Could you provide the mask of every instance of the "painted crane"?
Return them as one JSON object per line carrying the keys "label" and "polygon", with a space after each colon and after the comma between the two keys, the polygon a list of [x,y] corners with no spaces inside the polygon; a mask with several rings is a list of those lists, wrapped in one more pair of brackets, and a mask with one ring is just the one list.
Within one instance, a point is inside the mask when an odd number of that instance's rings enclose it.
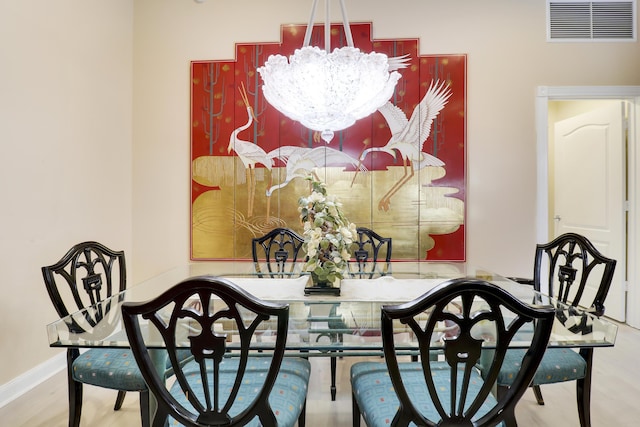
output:
{"label": "painted crane", "polygon": [[286,164],[286,176],[283,182],[272,186],[266,190],[267,202],[267,218],[269,218],[271,196],[274,191],[282,188],[289,184],[292,180],[298,177],[304,178],[310,175],[317,168],[332,165],[341,165],[350,164],[365,172],[366,168],[358,161],[344,152],[323,146],[312,148],[284,146],[269,153],[269,156],[277,157]]}
{"label": "painted crane", "polygon": [[242,162],[245,168],[247,184],[247,198],[248,202],[247,214],[249,217],[253,215],[253,211],[256,185],[255,172],[255,166],[258,162],[263,165],[270,171],[272,171],[273,161],[261,147],[254,143],[240,139],[238,134],[250,127],[254,119],[257,121],[252,108],[249,103],[247,94],[243,83],[240,89],[238,88],[246,108],[248,118],[247,123],[235,129],[231,134],[227,151],[229,153],[233,150]]}
{"label": "painted crane", "polygon": [[[414,176],[415,171],[428,166],[444,166],[444,162],[431,154],[422,151],[424,143],[430,134],[432,124],[435,118],[444,107],[451,95],[450,86],[444,82],[432,81],[430,86],[422,100],[414,109],[410,120],[400,108],[388,102],[378,109],[385,119],[391,132],[391,137],[384,147],[374,147],[363,150],[359,158],[361,164],[370,152],[384,152],[396,158],[398,152],[402,158],[404,170],[404,174],[387,192],[379,201],[378,209],[388,211],[391,197]],[[357,174],[357,170],[352,181],[352,186]]]}

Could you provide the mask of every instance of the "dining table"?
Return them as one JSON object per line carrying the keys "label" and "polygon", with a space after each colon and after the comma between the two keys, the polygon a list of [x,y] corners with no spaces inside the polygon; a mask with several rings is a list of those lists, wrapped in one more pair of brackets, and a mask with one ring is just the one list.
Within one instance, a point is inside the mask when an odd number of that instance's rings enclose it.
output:
{"label": "dining table", "polygon": [[[130,346],[122,323],[121,304],[130,301],[138,302],[150,300],[185,279],[198,276],[215,276],[225,278],[256,297],[269,301],[289,304],[289,326],[285,356],[332,357],[332,370],[331,397],[335,400],[335,357],[364,356],[383,356],[380,328],[381,306],[406,302],[417,298],[447,280],[464,277],[481,279],[502,287],[525,303],[554,306],[556,312],[555,321],[548,347],[580,348],[585,347],[610,347],[615,345],[617,324],[603,317],[597,317],[586,307],[571,307],[541,292],[495,273],[488,269],[461,262],[395,261],[378,267],[376,271],[365,274],[347,274],[339,281],[339,292],[304,292],[312,286],[311,277],[299,268],[283,274],[268,274],[264,268],[256,268],[253,262],[240,260],[219,260],[187,263],[130,286],[126,290],[85,309],[55,321],[46,326],[50,347],[91,348],[95,347],[126,348]],[[406,325],[398,325],[396,330],[396,351],[415,358],[419,353],[417,341]],[[267,324],[251,348],[257,354],[273,345],[273,332]],[[528,348],[532,334],[522,333],[512,340],[510,348]],[[145,336],[145,342],[148,348],[163,349],[164,343],[149,329]],[[228,344],[232,349],[236,332],[222,322],[218,327],[228,336]],[[183,340],[179,340],[178,346],[189,347],[190,326],[185,323]],[[480,331],[487,347],[491,347],[490,331]],[[432,343],[435,349],[442,344],[441,340]],[[443,327],[441,338],[448,333]]]}

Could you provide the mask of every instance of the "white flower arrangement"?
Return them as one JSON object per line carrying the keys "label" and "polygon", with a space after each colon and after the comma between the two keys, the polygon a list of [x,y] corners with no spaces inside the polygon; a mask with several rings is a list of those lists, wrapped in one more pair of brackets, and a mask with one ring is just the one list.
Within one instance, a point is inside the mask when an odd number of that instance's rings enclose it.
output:
{"label": "white flower arrangement", "polygon": [[309,197],[300,197],[298,210],[304,227],[303,235],[304,239],[303,248],[307,254],[308,258],[303,270],[310,272],[315,282],[320,283],[333,283],[338,279],[342,279],[351,255],[351,247],[357,235],[356,226],[348,221],[341,210],[342,205],[335,196],[327,196],[326,185],[310,175],[307,179],[311,182],[312,191]]}

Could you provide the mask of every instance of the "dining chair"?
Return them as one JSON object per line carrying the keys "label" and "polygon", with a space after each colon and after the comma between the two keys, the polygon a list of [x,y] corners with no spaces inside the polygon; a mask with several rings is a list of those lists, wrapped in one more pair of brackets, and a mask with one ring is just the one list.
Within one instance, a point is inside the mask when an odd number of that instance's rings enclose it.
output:
{"label": "dining chair", "polygon": [[[137,303],[125,302],[122,306],[123,322],[134,356],[148,385],[158,404],[153,426],[165,425],[164,421],[169,417],[169,425],[175,425],[174,421],[184,426],[294,426],[297,420],[299,426],[304,427],[306,399],[310,370],[310,361],[297,357],[284,357],[287,336],[289,313],[289,305],[262,301],[226,279],[210,276],[199,276],[184,280],[150,301]],[[261,353],[256,353],[250,348],[257,332],[266,329],[275,332],[273,345],[261,347]],[[175,381],[168,383],[155,367],[158,353],[166,354],[173,368]],[[183,365],[175,354],[186,347],[193,354],[193,360]],[[153,342],[146,341],[145,336],[155,337]],[[155,346],[165,347],[167,351],[151,348]]]}
{"label": "dining chair", "polygon": [[[284,277],[296,272],[295,269],[302,246],[304,242],[304,238],[294,231],[287,228],[275,228],[263,236],[252,239],[252,256],[256,273],[261,277],[265,276],[272,277]],[[262,271],[265,266],[267,271]]]}
{"label": "dining chair", "polygon": [[[126,289],[126,269],[124,252],[111,250],[102,244],[94,241],[87,241],[75,245],[55,264],[42,267],[42,272],[47,290],[58,315],[62,318],[83,309],[83,317],[75,317],[69,324],[69,330],[76,333],[90,330],[104,318],[111,315],[109,303],[98,304],[95,309],[88,308]],[[83,383],[119,391],[113,410],[120,410],[127,390],[140,392],[140,408],[143,427],[149,426],[149,408],[148,389],[129,349],[105,348],[93,348],[80,354],[79,348],[67,348],[67,371],[69,403],[69,427],[78,427],[80,423],[83,395]]]}
{"label": "dining chair", "polygon": [[[364,227],[357,227],[357,237],[354,243],[357,247],[353,253],[353,260],[349,262],[349,276],[352,278],[369,279],[390,274],[389,267],[392,254],[392,238],[383,237],[371,229]],[[332,342],[343,342],[343,335],[345,330],[349,329],[346,325],[343,318],[337,312],[338,304],[333,304],[329,310],[328,319],[328,328],[331,331],[320,335],[316,338],[319,340],[326,335]],[[336,381],[337,369],[337,360],[336,356],[330,356],[330,370],[331,382],[330,386],[331,400],[335,401],[337,393]],[[381,256],[384,256],[384,265],[379,269],[378,261]]]}
{"label": "dining chair", "polygon": [[[392,253],[392,238],[388,237],[383,237],[371,229],[364,227],[357,227],[357,240],[354,242],[357,246],[353,253],[353,261],[349,264],[351,276],[357,278],[372,278],[390,273],[389,269]],[[384,264],[380,267],[379,262],[384,257]]]}
{"label": "dining chair", "polygon": [[[581,332],[575,328],[583,328],[583,333],[588,333],[590,325],[586,316],[578,317],[572,314],[572,307],[583,306],[591,313],[599,317],[605,313],[604,303],[614,276],[616,261],[601,254],[586,237],[575,233],[567,233],[557,237],[548,243],[536,245],[533,280],[517,279],[520,283],[533,285],[536,290],[552,296],[568,306],[566,310],[558,310],[557,318],[575,332]],[[582,427],[590,427],[590,407],[593,357],[593,347],[585,347],[577,351],[571,349],[549,348],[546,352],[531,385],[538,403],[544,406],[544,400],[540,389],[540,385],[570,381],[576,381],[576,395],[579,419]],[[522,352],[518,350],[510,350],[505,359],[505,363],[498,378],[498,394],[506,393],[511,384],[510,376],[522,357]],[[570,326],[565,320],[571,319]]]}
{"label": "dining chair", "polygon": [[[554,309],[550,306],[533,306],[520,301],[505,290],[489,282],[470,278],[457,278],[443,283],[412,301],[397,305],[386,305],[381,308],[381,330],[385,362],[360,362],[353,364],[351,370],[353,425],[359,427],[361,415],[369,427],[380,426],[407,426],[411,423],[420,426],[492,426],[502,423],[515,427],[515,406],[529,384],[544,353],[554,321]],[[534,322],[535,326],[532,339],[508,393],[495,397],[491,393],[512,338],[523,327]],[[411,350],[404,342],[395,342],[399,330],[404,330],[413,335],[418,344],[419,361],[404,361],[400,353]],[[481,376],[476,366],[482,358],[489,367],[485,380]]]}

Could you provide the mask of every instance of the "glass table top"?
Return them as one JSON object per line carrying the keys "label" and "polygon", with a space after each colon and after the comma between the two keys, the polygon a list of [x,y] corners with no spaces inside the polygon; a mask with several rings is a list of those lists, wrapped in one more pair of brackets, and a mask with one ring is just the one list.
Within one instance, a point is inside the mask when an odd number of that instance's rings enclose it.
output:
{"label": "glass table top", "polygon": [[[148,301],[183,280],[193,276],[210,275],[224,277],[262,300],[287,303],[290,311],[287,349],[293,352],[306,351],[311,356],[339,350],[345,355],[369,353],[381,354],[382,344],[379,331],[380,307],[385,304],[403,303],[418,297],[446,280],[461,277],[473,277],[491,282],[505,289],[523,302],[555,306],[556,318],[549,347],[605,347],[614,345],[618,326],[607,319],[595,317],[585,309],[567,306],[526,286],[517,283],[483,269],[474,268],[464,263],[394,262],[372,278],[347,277],[340,282],[340,296],[319,294],[305,295],[304,288],[310,284],[310,276],[293,273],[283,278],[257,276],[252,262],[232,261],[214,261],[190,264],[176,268],[137,284],[97,305],[55,321],[47,326],[49,344],[53,347],[129,347],[123,327],[120,307],[124,301]],[[405,326],[398,325],[396,339],[400,351],[406,350],[408,354],[416,351],[417,343]],[[271,330],[266,326],[255,345],[255,349],[272,345]],[[144,340],[150,348],[162,348],[162,343],[148,327]],[[527,348],[529,343],[527,334],[521,334],[510,345],[515,348]],[[228,336],[229,345],[233,345],[235,332],[221,322],[217,327]],[[183,340],[180,345],[187,347],[189,343],[187,337],[195,333],[190,325],[185,323]],[[491,336],[491,324],[476,332],[484,338]],[[102,317],[98,323],[92,321],[97,317]],[[442,336],[448,332],[443,328]],[[492,345],[489,338],[486,345]]]}

